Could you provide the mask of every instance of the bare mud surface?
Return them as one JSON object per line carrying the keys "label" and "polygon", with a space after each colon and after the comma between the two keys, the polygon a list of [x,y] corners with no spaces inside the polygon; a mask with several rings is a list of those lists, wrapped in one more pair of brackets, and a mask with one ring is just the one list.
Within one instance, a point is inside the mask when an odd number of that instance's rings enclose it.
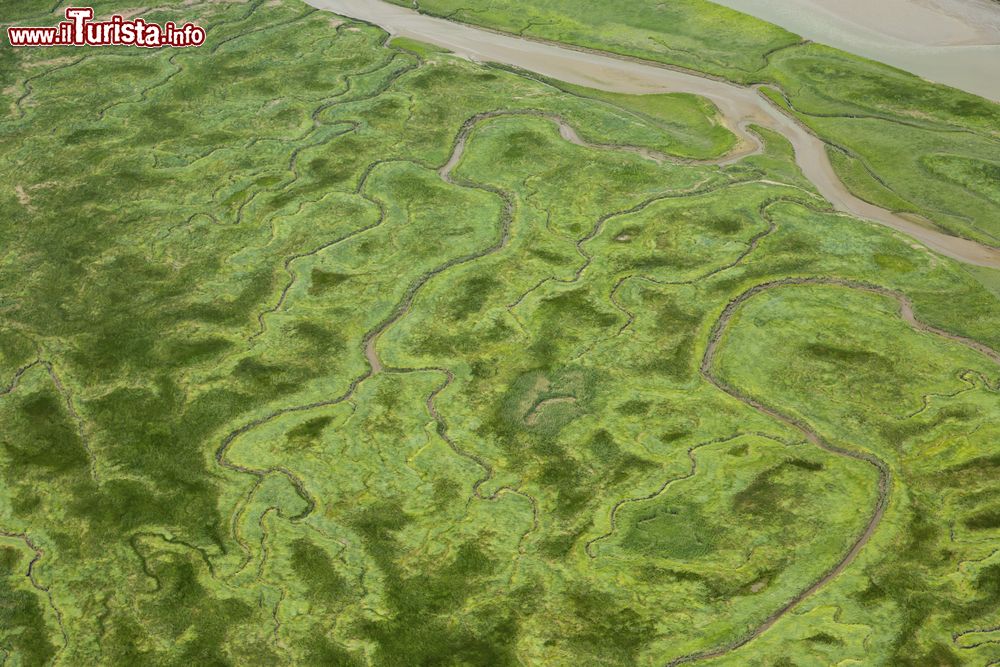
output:
{"label": "bare mud surface", "polygon": [[952,86],[1000,102],[1000,3],[989,0],[836,0],[711,0],[717,3],[781,26],[808,39],[826,44],[897,67],[936,82]]}
{"label": "bare mud surface", "polygon": [[423,15],[415,11],[376,0],[307,0],[309,5],[377,25],[393,34],[432,43],[472,60],[496,62],[521,68],[570,83],[613,92],[636,94],[680,92],[700,95],[715,103],[730,128],[744,144],[760,147],[760,140],[745,128],[753,123],[780,133],[793,144],[798,165],[817,189],[837,210],[893,228],[921,242],[938,253],[969,264],[1000,268],[1000,249],[945,234],[868,203],[851,194],[837,176],[829,160],[824,142],[767,100],[755,89],[681,70],[552,43],[530,40]]}

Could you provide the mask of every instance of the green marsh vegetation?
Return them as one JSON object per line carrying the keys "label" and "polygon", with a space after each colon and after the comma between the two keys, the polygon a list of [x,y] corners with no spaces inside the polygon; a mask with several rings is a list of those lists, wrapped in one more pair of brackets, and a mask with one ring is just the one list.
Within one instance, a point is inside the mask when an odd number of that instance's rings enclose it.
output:
{"label": "green marsh vegetation", "polygon": [[[1000,244],[1000,229],[995,212],[1000,191],[996,160],[1000,146],[1000,105],[822,45],[806,42],[781,28],[705,0],[678,0],[656,3],[633,0],[613,3],[581,0],[419,0],[421,12],[535,38],[548,39],[690,69],[748,85],[757,84],[827,143],[837,172],[855,195],[890,209],[920,216],[950,233],[994,245]],[[411,0],[389,0],[408,7]]]}
{"label": "green marsh vegetation", "polygon": [[[210,29],[205,48],[179,52],[2,50],[0,284],[0,646],[12,664],[282,664],[349,665],[658,664],[737,641],[837,565],[864,528],[879,495],[874,467],[814,446],[798,428],[716,388],[701,366],[714,327],[732,300],[755,286],[794,276],[865,282],[907,295],[923,323],[1000,348],[997,278],[934,256],[886,229],[832,213],[797,172],[786,142],[762,130],[767,151],[724,168],[711,164],[734,146],[704,101],[685,95],[635,99],[555,86],[504,70],[477,65],[293,3],[217,3],[159,8],[148,20],[196,20]],[[888,508],[871,541],[848,567],[752,642],[715,660],[716,664],[826,664],[853,659],[891,664],[978,664],[1000,657],[992,638],[997,596],[997,364],[964,344],[909,326],[891,298],[832,284],[800,284],[761,291],[732,312],[711,362],[711,375],[814,431],[833,445],[879,457],[893,474]],[[958,183],[990,180],[959,159],[932,162]],[[49,21],[51,6],[23,3],[4,22]],[[643,147],[677,157],[660,163],[615,146]],[[555,119],[570,124],[592,148],[565,141]],[[442,178],[464,125],[467,131],[462,159]]]}

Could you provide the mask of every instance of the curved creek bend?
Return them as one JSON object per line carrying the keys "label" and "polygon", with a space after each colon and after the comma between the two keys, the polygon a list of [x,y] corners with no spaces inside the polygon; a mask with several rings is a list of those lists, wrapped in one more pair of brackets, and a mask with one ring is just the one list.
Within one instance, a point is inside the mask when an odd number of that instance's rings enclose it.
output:
{"label": "curved creek bend", "polygon": [[[378,25],[391,33],[435,44],[469,59],[507,64],[571,83],[609,91],[636,94],[683,92],[704,96],[717,106],[726,124],[741,140],[734,152],[707,163],[728,164],[762,149],[761,141],[746,128],[753,123],[781,133],[793,145],[798,166],[836,210],[901,231],[943,255],[974,265],[1000,268],[1000,250],[935,231],[850,195],[828,161],[825,143],[765,99],[757,90],[675,69],[502,34],[434,18],[376,0],[306,0],[310,5]],[[750,299],[768,290],[807,285],[832,287],[873,293],[897,301],[900,318],[916,330],[966,346],[1000,365],[1000,353],[979,342],[938,329],[916,319],[911,301],[901,293],[867,283],[819,277],[815,278],[788,278],[760,284],[732,299],[714,324],[699,370],[704,380],[760,413],[797,430],[811,444],[832,454],[872,466],[878,477],[875,502],[867,522],[842,556],[821,576],[740,637],[705,650],[673,658],[668,667],[720,657],[750,643],[846,569],[874,535],[889,504],[893,476],[888,465],[871,452],[842,448],[822,438],[811,426],[785,414],[726,382],[715,371],[715,356],[734,315]],[[450,268],[501,250],[508,242],[515,207],[509,194],[487,186],[469,182],[451,173],[461,160],[469,134],[478,123],[509,115],[535,115],[555,123],[563,139],[577,145],[634,152],[657,161],[674,161],[671,157],[636,147],[587,144],[560,116],[543,112],[494,110],[470,117],[458,131],[449,160],[437,170],[443,181],[494,193],[502,200],[499,237],[489,248],[449,261],[413,282],[394,312],[366,334],[362,344],[369,367],[340,397],[280,411],[239,428],[224,439],[215,456],[221,465],[260,476],[275,472],[287,474],[284,469],[257,471],[225,461],[227,449],[236,437],[282,414],[337,404],[350,398],[361,383],[382,372],[413,372],[433,370],[444,374],[446,380],[427,397],[427,410],[437,423],[439,433],[456,453],[478,464],[485,472],[472,489],[476,496],[490,501],[507,492],[526,497],[532,505],[533,522],[529,533],[538,527],[538,504],[529,494],[504,486],[489,496],[480,495],[479,487],[494,475],[492,465],[461,447],[448,436],[447,425],[435,406],[435,399],[455,378],[448,369],[391,369],[383,365],[376,348],[381,335],[408,312],[416,294],[427,281]],[[570,401],[569,397],[556,397],[533,406],[532,417],[551,403]],[[299,483],[295,487],[307,498]],[[614,531],[614,509],[610,523]]]}
{"label": "curved creek bend", "polygon": [[520,68],[570,83],[612,92],[639,94],[678,92],[697,94],[710,100],[717,106],[728,128],[735,133],[743,144],[760,147],[760,140],[745,128],[751,123],[779,132],[792,144],[799,168],[836,210],[890,227],[917,240],[938,253],[965,263],[1000,269],[1000,249],[942,233],[862,200],[849,192],[835,172],[827,156],[825,143],[762,96],[756,89],[667,67],[551,43],[521,38],[428,16],[378,0],[305,0],[312,6],[380,26],[393,35],[408,37],[437,45],[471,60],[495,62]]}

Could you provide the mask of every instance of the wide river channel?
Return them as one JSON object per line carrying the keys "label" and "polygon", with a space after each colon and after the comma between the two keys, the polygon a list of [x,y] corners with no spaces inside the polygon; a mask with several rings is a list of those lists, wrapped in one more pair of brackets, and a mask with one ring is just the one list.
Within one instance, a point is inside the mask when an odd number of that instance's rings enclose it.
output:
{"label": "wide river channel", "polygon": [[797,163],[805,175],[837,210],[893,228],[919,241],[938,253],[969,264],[1000,268],[1000,250],[965,239],[957,238],[863,201],[850,193],[836,174],[829,160],[824,142],[771,103],[755,89],[678,70],[556,44],[520,38],[420,14],[415,11],[378,0],[306,0],[311,6],[378,25],[392,34],[432,43],[472,60],[496,62],[517,67],[570,83],[608,91],[635,94],[682,92],[704,96],[717,106],[729,127],[745,142],[759,144],[759,140],[745,129],[750,124],[756,124],[778,132],[787,138],[794,148]]}
{"label": "wide river channel", "polygon": [[995,101],[1000,101],[1000,2],[991,0],[711,0],[717,3],[781,26],[806,38],[897,67],[933,81],[971,92]]}

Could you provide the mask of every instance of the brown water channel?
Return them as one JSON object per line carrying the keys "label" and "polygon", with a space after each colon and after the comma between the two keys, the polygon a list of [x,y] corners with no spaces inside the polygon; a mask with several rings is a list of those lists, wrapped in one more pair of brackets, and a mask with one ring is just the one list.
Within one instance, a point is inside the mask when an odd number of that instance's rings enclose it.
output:
{"label": "brown water channel", "polygon": [[702,95],[717,106],[730,130],[737,134],[743,145],[759,146],[760,140],[745,128],[753,123],[780,133],[792,144],[799,167],[822,195],[839,211],[890,227],[919,241],[936,252],[965,263],[1000,269],[1000,250],[941,232],[864,201],[851,194],[836,174],[828,158],[825,143],[794,119],[772,104],[755,89],[689,72],[552,43],[526,39],[420,14],[415,11],[378,0],[306,0],[313,6],[378,25],[392,34],[432,43],[472,60],[496,62],[517,67],[570,83],[608,91],[633,94],[680,92]]}

